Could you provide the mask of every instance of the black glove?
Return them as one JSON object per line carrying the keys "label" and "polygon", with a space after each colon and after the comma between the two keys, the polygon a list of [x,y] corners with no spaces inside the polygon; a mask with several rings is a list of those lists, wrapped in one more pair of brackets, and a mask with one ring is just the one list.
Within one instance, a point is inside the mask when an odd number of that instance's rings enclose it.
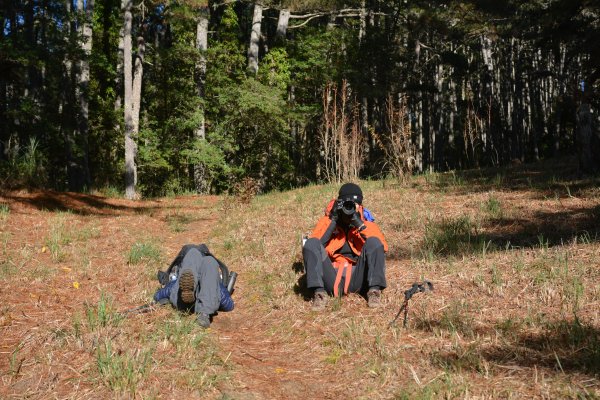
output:
{"label": "black glove", "polygon": [[339,217],[339,211],[341,210],[342,206],[340,202],[336,201],[335,201],[330,212],[329,217],[331,220],[337,222]]}
{"label": "black glove", "polygon": [[350,226],[351,226],[358,229],[360,231],[361,231],[366,227],[360,216],[361,215],[357,212],[355,212],[352,216],[350,222]]}

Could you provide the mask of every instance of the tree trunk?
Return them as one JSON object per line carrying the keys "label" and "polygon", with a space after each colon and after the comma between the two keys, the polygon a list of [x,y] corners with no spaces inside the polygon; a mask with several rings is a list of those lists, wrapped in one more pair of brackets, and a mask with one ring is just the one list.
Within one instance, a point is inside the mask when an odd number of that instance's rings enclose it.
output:
{"label": "tree trunk", "polygon": [[[84,21],[81,25],[81,48],[83,54],[79,64],[79,74],[78,79],[80,111],[78,125],[79,135],[82,147],[82,164],[83,182],[85,187],[90,188],[91,180],[89,166],[89,147],[88,143],[89,129],[89,88],[90,72],[89,59],[91,55],[92,47],[92,20],[93,16],[94,0],[86,0]],[[83,0],[78,0],[78,10],[81,16],[83,9]],[[72,189],[79,190],[83,188],[73,186]]]}
{"label": "tree trunk", "polygon": [[[70,54],[67,53],[63,62],[64,70],[62,94],[58,110],[60,117],[60,131],[64,141],[65,170],[67,177],[67,182],[69,190],[76,191],[78,188],[76,182],[82,181],[80,170],[73,154],[73,149],[76,148],[75,139],[75,116],[77,112],[75,108],[76,98],[76,92],[79,89],[74,89],[75,83],[75,69]],[[72,18],[72,0],[65,0],[65,9],[68,17],[71,18],[71,22],[65,26],[70,45],[76,42],[77,26],[74,18]]]}
{"label": "tree trunk", "polygon": [[361,45],[363,41],[366,34],[366,18],[367,14],[366,9],[366,0],[361,0],[360,11],[360,27],[358,36],[359,42],[359,46]]}
{"label": "tree trunk", "polygon": [[[115,80],[115,90],[116,92],[114,105],[115,115],[118,115],[121,111],[123,99],[121,94],[123,89],[122,81],[124,76],[124,23],[119,30],[119,39]],[[119,121],[116,118],[114,128],[116,132],[120,132],[121,128]],[[126,5],[127,0],[121,0],[121,9],[124,10]]]}
{"label": "tree trunk", "polygon": [[262,5],[258,3],[255,3],[252,24],[252,30],[250,39],[250,43],[248,51],[248,74],[255,76],[258,71],[259,49],[259,45],[261,33],[262,13]]}
{"label": "tree trunk", "polygon": [[437,89],[433,97],[434,112],[432,125],[433,131],[432,135],[433,141],[432,145],[433,149],[432,153],[433,157],[432,163],[436,171],[441,171],[445,166],[443,162],[444,156],[444,140],[446,136],[444,130],[444,118],[448,112],[445,109],[443,92],[444,94],[444,70],[442,64],[438,64],[435,68],[434,75],[436,89]]}
{"label": "tree trunk", "polygon": [[577,129],[576,138],[580,173],[589,173],[594,172],[594,155],[592,151],[592,111],[589,103],[584,99],[578,108],[576,117],[577,121]]}
{"label": "tree trunk", "polygon": [[132,24],[132,4],[133,0],[125,0],[123,12],[124,18],[123,34],[124,94],[125,143],[125,197],[128,199],[134,199],[138,197],[136,192],[137,180],[137,168],[135,162],[135,158],[137,150],[137,146],[134,138],[135,134],[135,127],[133,117],[133,89],[132,40],[131,36]]}
{"label": "tree trunk", "polygon": [[141,102],[142,85],[143,75],[143,65],[145,53],[145,42],[142,31],[141,29],[137,39],[137,54],[135,58],[133,78],[132,103],[132,110],[133,132],[134,137],[137,137],[139,130],[139,122]]}
{"label": "tree trunk", "polygon": [[285,41],[290,17],[290,11],[287,9],[282,9],[279,14],[276,33],[276,40],[283,42]]}
{"label": "tree trunk", "polygon": [[[201,101],[204,97],[207,62],[206,57],[208,34],[209,9],[206,7],[200,10],[200,14],[197,21],[196,32],[196,47],[200,54],[196,67],[197,71],[197,93]],[[196,192],[200,194],[207,194],[210,190],[207,174],[206,167],[203,162],[198,162],[194,167],[194,181]],[[195,139],[201,142],[206,140],[204,113],[204,106],[200,104],[198,112],[201,114],[201,120],[198,127],[194,132]]]}

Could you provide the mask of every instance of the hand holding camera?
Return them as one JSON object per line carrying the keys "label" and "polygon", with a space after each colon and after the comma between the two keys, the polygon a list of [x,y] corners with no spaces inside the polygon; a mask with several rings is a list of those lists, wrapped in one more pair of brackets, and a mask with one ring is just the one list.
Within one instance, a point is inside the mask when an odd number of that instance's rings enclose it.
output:
{"label": "hand holding camera", "polygon": [[333,205],[330,212],[329,217],[331,220],[336,222],[338,221],[341,209],[341,204],[339,201],[335,201]]}
{"label": "hand holding camera", "polygon": [[361,215],[357,212],[355,212],[352,216],[350,222],[350,226],[357,228],[360,232],[361,231],[366,227],[360,216]]}

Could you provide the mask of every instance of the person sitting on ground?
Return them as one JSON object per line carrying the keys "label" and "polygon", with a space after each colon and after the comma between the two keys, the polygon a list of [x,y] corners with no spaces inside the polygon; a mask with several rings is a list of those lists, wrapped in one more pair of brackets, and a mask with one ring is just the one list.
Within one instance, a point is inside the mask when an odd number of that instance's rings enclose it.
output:
{"label": "person sitting on ground", "polygon": [[163,304],[169,302],[176,308],[180,310],[191,310],[192,306],[197,317],[197,323],[203,328],[209,328],[211,321],[209,317],[219,311],[233,311],[234,303],[229,292],[221,281],[219,263],[214,257],[202,254],[197,248],[191,248],[186,253],[171,280],[162,288],[157,291],[154,296],[154,301]]}
{"label": "person sitting on ground", "polygon": [[366,294],[369,307],[373,308],[381,306],[381,291],[386,287],[385,268],[385,254],[388,249],[388,245],[381,231],[374,221],[369,211],[362,206],[363,196],[361,188],[354,183],[345,183],[339,190],[338,198],[331,201],[326,209],[325,215],[317,223],[310,238],[303,245],[303,257],[307,280],[307,287],[314,291],[312,310],[323,310],[328,302],[328,294],[336,296],[350,292]]}

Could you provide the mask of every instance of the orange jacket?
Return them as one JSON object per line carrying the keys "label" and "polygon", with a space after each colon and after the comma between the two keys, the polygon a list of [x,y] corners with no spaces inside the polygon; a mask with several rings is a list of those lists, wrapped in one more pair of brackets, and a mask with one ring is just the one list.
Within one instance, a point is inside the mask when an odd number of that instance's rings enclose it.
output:
{"label": "orange jacket", "polygon": [[[363,214],[363,207],[357,204],[357,209],[366,227],[360,233],[357,228],[350,228],[347,235],[342,227],[337,225],[330,238],[324,247],[333,263],[342,262],[347,259],[340,254],[335,254],[335,252],[342,248],[347,239],[351,249],[356,255],[360,255],[364,244],[367,238],[372,237],[378,237],[384,246],[384,251],[388,252],[388,245],[383,234],[377,225],[373,222],[365,221]],[[329,216],[335,200],[335,199],[330,202],[325,211],[325,215],[317,223],[312,233],[311,237],[321,239],[326,232],[331,223]],[[346,260],[352,264],[354,264],[354,260]]]}

